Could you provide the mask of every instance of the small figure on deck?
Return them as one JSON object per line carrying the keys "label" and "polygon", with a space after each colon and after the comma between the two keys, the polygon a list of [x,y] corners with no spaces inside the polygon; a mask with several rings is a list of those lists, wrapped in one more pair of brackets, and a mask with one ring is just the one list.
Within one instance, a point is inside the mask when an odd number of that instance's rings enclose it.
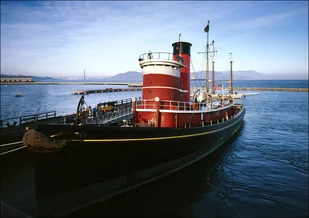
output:
{"label": "small figure on deck", "polygon": [[96,118],[97,116],[97,108],[95,106],[92,110],[93,117]]}
{"label": "small figure on deck", "polygon": [[89,106],[89,110],[88,108],[89,112],[89,117],[92,117],[92,109],[90,105]]}
{"label": "small figure on deck", "polygon": [[81,102],[80,108],[80,112],[83,113],[85,110],[85,103],[83,99]]}
{"label": "small figure on deck", "polygon": [[149,49],[148,55],[148,59],[153,59],[152,53]]}

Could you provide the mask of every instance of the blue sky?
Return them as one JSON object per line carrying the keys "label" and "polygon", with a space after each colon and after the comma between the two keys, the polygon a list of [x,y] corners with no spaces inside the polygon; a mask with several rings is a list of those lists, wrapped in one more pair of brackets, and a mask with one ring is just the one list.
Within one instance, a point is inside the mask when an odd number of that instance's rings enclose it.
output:
{"label": "blue sky", "polygon": [[175,1],[52,1],[1,1],[1,73],[59,77],[82,76],[85,68],[87,76],[109,76],[128,71],[141,71],[138,62],[139,55],[149,50],[158,51],[172,52],[171,44],[177,41],[181,32],[181,40],[193,43],[191,54],[192,62],[191,71],[205,70],[205,56],[197,53],[205,51],[207,34],[203,31],[208,19],[210,23],[209,39],[215,41],[216,57],[216,71],[229,71],[229,53],[233,52],[233,70],[253,70],[263,74],[292,74],[301,78],[308,78],[308,1]]}

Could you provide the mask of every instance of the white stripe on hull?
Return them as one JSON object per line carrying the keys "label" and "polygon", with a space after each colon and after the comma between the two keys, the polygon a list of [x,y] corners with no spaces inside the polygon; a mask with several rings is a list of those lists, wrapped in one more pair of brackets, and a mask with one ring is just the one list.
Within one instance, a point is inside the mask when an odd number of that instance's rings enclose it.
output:
{"label": "white stripe on hull", "polygon": [[173,76],[178,78],[180,77],[180,73],[179,69],[175,67],[165,66],[148,66],[143,68],[143,75],[151,74],[166,75]]}
{"label": "white stripe on hull", "polygon": [[184,90],[173,87],[159,86],[150,86],[146,87],[142,87],[142,89],[153,89],[151,88],[156,89],[171,89],[176,90],[182,92],[188,92],[188,90]]}

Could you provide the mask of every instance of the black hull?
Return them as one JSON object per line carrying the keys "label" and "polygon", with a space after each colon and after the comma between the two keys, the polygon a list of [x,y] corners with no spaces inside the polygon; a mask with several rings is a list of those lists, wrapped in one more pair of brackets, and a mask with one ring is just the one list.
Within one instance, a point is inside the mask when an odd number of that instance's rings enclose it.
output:
{"label": "black hull", "polygon": [[107,199],[113,196],[169,174],[191,164],[213,152],[226,142],[241,126],[246,109],[242,108],[241,112],[231,120],[222,123],[200,127],[179,129],[159,128],[131,128],[87,126],[76,127],[72,126],[42,126],[37,130],[50,134],[58,132],[76,131],[83,132],[84,139],[65,135],[61,138],[72,140],[60,151],[46,154],[34,153],[35,165],[36,196],[39,216],[54,216],[67,214],[96,202]]}

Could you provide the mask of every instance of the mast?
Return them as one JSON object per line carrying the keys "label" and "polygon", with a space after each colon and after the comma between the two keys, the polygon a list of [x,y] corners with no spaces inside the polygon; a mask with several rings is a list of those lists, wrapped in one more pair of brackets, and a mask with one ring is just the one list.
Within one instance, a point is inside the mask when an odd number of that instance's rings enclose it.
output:
{"label": "mast", "polygon": [[208,23],[204,30],[207,34],[207,39],[206,54],[206,93],[208,97],[209,89],[209,21],[208,19]]}
{"label": "mast", "polygon": [[213,51],[212,58],[212,94],[215,94],[215,90],[214,88],[215,84],[214,73],[214,63],[215,51],[216,53],[215,48],[214,41],[213,39],[211,45],[213,46],[213,50],[212,53]]}
{"label": "mast", "polygon": [[[206,53],[206,92],[207,100],[208,102],[209,86],[209,53],[214,53],[216,52],[214,46],[214,40],[212,40],[212,44],[210,45],[213,45],[213,51],[209,51],[209,19],[207,26],[203,29],[205,30],[203,31],[207,33],[207,41],[206,52],[197,52],[199,53],[197,54]],[[214,57],[215,55],[213,54],[213,61],[212,59],[213,65],[213,73],[212,77],[213,77],[212,81],[212,85],[214,88]],[[214,93],[214,89],[212,89],[212,93]]]}
{"label": "mast", "polygon": [[233,64],[232,59],[232,53],[230,53],[230,89],[229,94],[233,94],[233,85],[232,70],[232,62]]}

